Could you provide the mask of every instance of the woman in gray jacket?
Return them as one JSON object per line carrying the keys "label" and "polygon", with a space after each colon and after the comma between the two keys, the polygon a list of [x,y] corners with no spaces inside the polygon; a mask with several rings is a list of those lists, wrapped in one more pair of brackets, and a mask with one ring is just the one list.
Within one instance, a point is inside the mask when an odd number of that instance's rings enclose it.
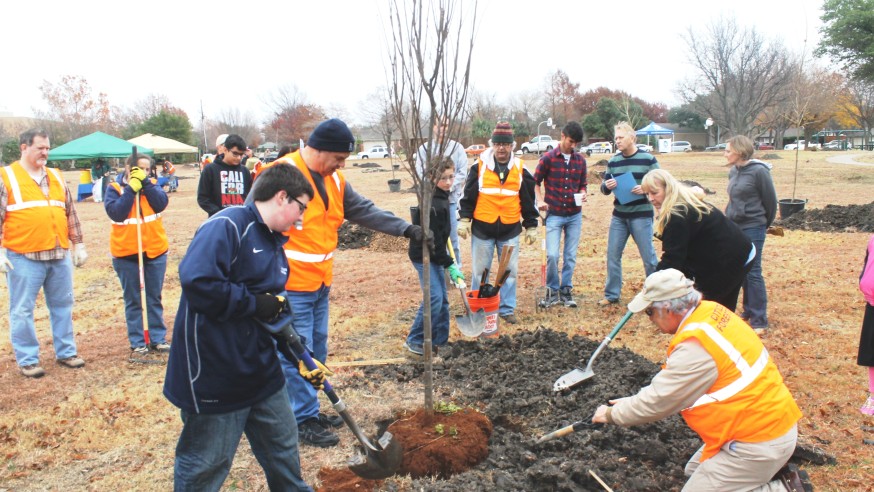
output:
{"label": "woman in gray jacket", "polygon": [[766,287],[762,274],[761,262],[766,232],[776,217],[777,198],[770,172],[772,165],[752,158],[754,151],[754,142],[743,134],[728,139],[724,153],[727,163],[731,168],[729,175],[728,191],[729,201],[725,211],[726,217],[738,225],[744,233],[756,247],[756,256],[743,284],[743,310],[741,315],[757,332],[768,328]]}

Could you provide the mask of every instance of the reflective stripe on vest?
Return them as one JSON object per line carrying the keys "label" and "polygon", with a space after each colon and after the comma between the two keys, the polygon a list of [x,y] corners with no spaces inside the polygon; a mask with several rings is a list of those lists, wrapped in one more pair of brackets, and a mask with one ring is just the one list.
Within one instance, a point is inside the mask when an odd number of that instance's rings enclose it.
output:
{"label": "reflective stripe on vest", "polygon": [[142,224],[145,223],[152,222],[156,220],[161,217],[161,213],[151,214],[153,215],[144,216],[141,220],[133,218],[126,219],[122,222],[111,221],[112,224],[117,225],[134,225],[138,223]]}
{"label": "reflective stripe on vest", "polygon": [[[20,186],[14,173],[10,169],[10,165],[3,168],[9,180],[11,188],[10,192],[16,203],[7,205],[7,212],[21,210],[34,207],[51,206],[59,207],[65,209],[65,202],[51,199],[24,201],[22,197]],[[61,183],[62,189],[65,189],[66,184],[55,169],[49,168],[45,170],[52,173],[57,181]]]}
{"label": "reflective stripe on vest", "polygon": [[289,250],[285,250],[285,254],[288,259],[290,259],[308,263],[317,263],[322,262],[328,260],[332,258],[334,253],[333,251],[327,254],[312,254]]}
{"label": "reflective stripe on vest", "polygon": [[705,323],[697,323],[683,328],[686,329],[697,329],[703,332],[724,351],[727,356],[734,364],[741,376],[730,384],[714,392],[703,395],[690,406],[686,410],[710,403],[726,400],[739,393],[753,383],[766,367],[770,355],[764,346],[760,355],[751,367],[739,351],[723,336],[713,327]]}

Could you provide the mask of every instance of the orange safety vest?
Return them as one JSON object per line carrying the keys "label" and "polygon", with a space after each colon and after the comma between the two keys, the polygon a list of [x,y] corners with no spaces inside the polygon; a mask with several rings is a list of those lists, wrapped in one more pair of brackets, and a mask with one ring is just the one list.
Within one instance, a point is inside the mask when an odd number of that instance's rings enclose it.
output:
{"label": "orange safety vest", "polygon": [[491,224],[499,220],[504,224],[512,224],[521,222],[521,202],[519,196],[523,181],[523,169],[521,161],[517,158],[512,158],[508,171],[508,177],[502,185],[498,175],[494,170],[495,165],[493,161],[487,166],[480,158],[478,162],[479,178],[479,194],[473,216],[477,220]]}
{"label": "orange safety vest", "polygon": [[69,248],[69,242],[66,203],[66,184],[57,169],[46,168],[49,190],[48,198],[44,195],[41,188],[17,161],[2,169],[2,179],[8,194],[5,220],[3,224],[3,234],[2,247],[21,254],[52,250],[59,245],[63,248]]}
{"label": "orange safety vest", "polygon": [[338,231],[344,220],[344,210],[343,205],[345,186],[345,179],[339,170],[324,180],[329,202],[327,208],[318,192],[310,171],[304,162],[298,150],[290,155],[293,162],[303,174],[313,188],[315,195],[304,212],[301,230],[293,226],[284,233],[289,238],[284,247],[289,266],[289,274],[286,286],[287,291],[312,292],[318,290],[322,284],[329,287],[332,283],[332,275],[333,255],[338,243]]}
{"label": "orange safety vest", "polygon": [[[136,206],[132,206],[127,219],[122,222],[112,222],[110,237],[110,250],[113,257],[120,258],[138,254],[137,223],[141,223],[142,248],[148,258],[155,258],[165,253],[168,249],[168,240],[161,218],[161,214],[154,211],[144,195],[140,194],[140,207],[142,218],[138,219],[136,215]],[[121,195],[123,190],[119,183],[114,182],[110,185]],[[152,179],[152,183],[156,185],[156,180]]]}
{"label": "orange safety vest", "polygon": [[717,365],[718,375],[716,382],[692,405],[681,412],[686,422],[705,442],[701,458],[702,462],[718,453],[723,445],[732,440],[754,443],[776,439],[789,431],[802,415],[772,359],[756,334],[741,318],[715,302],[702,301],[679,328],[668,348],[668,356],[679,343],[691,338],[697,340],[713,358]]}

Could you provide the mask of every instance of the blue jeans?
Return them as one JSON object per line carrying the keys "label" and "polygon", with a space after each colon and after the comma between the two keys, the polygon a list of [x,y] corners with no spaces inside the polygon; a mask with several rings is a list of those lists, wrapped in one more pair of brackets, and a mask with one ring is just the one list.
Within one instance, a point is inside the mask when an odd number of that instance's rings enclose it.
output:
{"label": "blue jeans", "polygon": [[645,271],[647,277],[655,271],[658,262],[653,244],[653,219],[649,217],[633,218],[629,219],[612,216],[609,228],[607,250],[607,276],[604,294],[606,299],[613,301],[618,301],[621,292],[622,282],[622,257],[629,235],[633,238],[638,248],[639,253],[642,259]]}
{"label": "blue jeans", "polygon": [[450,228],[450,240],[455,253],[456,263],[460,270],[462,267],[462,262],[457,231],[458,218],[457,217],[457,210],[458,204],[451,202],[449,204]]}
{"label": "blue jeans", "polygon": [[514,314],[516,303],[516,280],[519,250],[519,235],[505,241],[499,241],[495,239],[481,239],[472,234],[472,276],[471,280],[472,290],[478,290],[481,275],[486,268],[490,268],[490,276],[489,283],[493,285],[499,280],[495,278],[497,267],[491,267],[495,251],[499,253],[504,245],[513,245],[514,249],[507,267],[511,273],[500,289],[500,297],[499,316]]}
{"label": "blue jeans", "polygon": [[[295,330],[304,340],[305,346],[312,353],[313,357],[325,364],[327,355],[329,300],[330,287],[322,285],[318,290],[311,292],[286,291],[286,296],[293,313],[293,322]],[[287,395],[298,423],[318,416],[320,406],[317,391],[300,376],[297,364],[289,362],[280,352],[279,357],[286,379],[286,385]]]}
{"label": "blue jeans", "polygon": [[[449,330],[449,306],[447,290],[443,267],[432,262],[430,262],[430,300],[432,335],[432,346],[443,346],[448,342]],[[424,334],[423,318],[424,300],[420,305],[407,338],[408,346],[422,347],[424,343]],[[418,273],[420,287],[424,293],[424,263],[411,262]]]}
{"label": "blue jeans", "polygon": [[181,412],[183,427],[177,444],[174,468],[174,491],[218,491],[229,473],[239,443],[244,431],[255,456],[264,471],[270,491],[313,491],[302,479],[298,449],[298,428],[284,392],[280,390],[269,397],[249,407],[228,413],[216,414],[204,414]]}
{"label": "blue jeans", "polygon": [[[145,342],[143,330],[142,309],[139,276],[139,267],[138,262],[124,259],[113,258],[112,263],[121,284],[125,306],[125,316],[129,341],[131,348],[135,348],[145,346]],[[152,344],[165,343],[167,330],[163,319],[162,292],[168,255],[164,254],[144,263],[144,276],[150,340]]]}
{"label": "blue jeans", "polygon": [[756,254],[750,270],[743,283],[743,306],[742,317],[747,320],[751,327],[756,328],[768,327],[767,308],[767,293],[764,279],[762,273],[761,262],[766,233],[766,226],[742,229],[744,233],[756,248]]}
{"label": "blue jeans", "polygon": [[[582,219],[582,212],[569,216],[563,216],[549,215],[546,220],[547,277],[547,285],[552,291],[556,291],[563,287],[572,287],[578,246],[581,233]],[[562,232],[564,232],[563,265],[559,279],[558,265]]]}
{"label": "blue jeans", "polygon": [[35,261],[12,251],[7,251],[7,256],[13,268],[7,272],[7,284],[9,292],[10,336],[17,362],[21,366],[39,364],[39,342],[35,330],[34,309],[38,293],[42,288],[48,309],[56,359],[63,359],[78,355],[74,337],[72,317],[73,297],[73,283],[72,264],[69,252],[62,260]]}

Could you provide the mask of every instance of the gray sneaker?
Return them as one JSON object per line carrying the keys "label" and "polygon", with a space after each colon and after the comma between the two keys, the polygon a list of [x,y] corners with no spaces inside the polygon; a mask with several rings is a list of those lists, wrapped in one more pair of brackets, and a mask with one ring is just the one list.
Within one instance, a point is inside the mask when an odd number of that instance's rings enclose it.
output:
{"label": "gray sneaker", "polygon": [[150,349],[159,353],[168,353],[171,347],[169,343],[163,342],[159,343],[154,343],[150,344]]}
{"label": "gray sneaker", "polygon": [[547,296],[539,301],[539,308],[548,308],[557,304],[561,303],[559,296],[559,292],[551,289],[547,288]]}
{"label": "gray sneaker", "polygon": [[560,299],[563,304],[567,307],[576,308],[577,304],[573,297],[572,291],[572,287],[567,286],[561,288],[560,293]]}
{"label": "gray sneaker", "polygon": [[62,366],[69,368],[80,368],[85,365],[85,361],[77,355],[61,359],[57,359],[57,363]]}
{"label": "gray sneaker", "polygon": [[335,446],[339,443],[339,436],[325,427],[317,416],[306,420],[299,424],[299,439],[301,443],[324,448]]}
{"label": "gray sneaker", "polygon": [[39,378],[45,376],[45,371],[37,364],[32,364],[30,365],[20,366],[20,370],[21,374],[27,377],[32,378]]}

